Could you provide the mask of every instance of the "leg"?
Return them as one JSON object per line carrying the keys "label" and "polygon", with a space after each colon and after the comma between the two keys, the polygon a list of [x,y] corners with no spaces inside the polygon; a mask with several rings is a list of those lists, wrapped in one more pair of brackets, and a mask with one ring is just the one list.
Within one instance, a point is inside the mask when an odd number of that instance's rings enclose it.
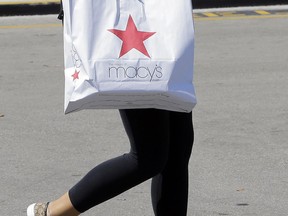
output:
{"label": "leg", "polygon": [[188,164],[191,154],[194,136],[193,130],[192,117],[192,113],[184,113],[170,112],[170,150],[168,162],[163,172],[154,177],[152,181],[152,200],[154,211],[156,216],[187,216],[188,189]]}
{"label": "leg", "polygon": [[77,184],[69,191],[69,195],[71,202],[77,211],[82,212],[117,195],[154,176],[162,171],[167,161],[169,144],[168,142],[169,130],[169,112],[161,110],[149,109],[139,109],[135,110],[121,110],[120,112],[123,123],[131,144],[131,149],[129,153],[105,162],[97,166],[93,169]]}
{"label": "leg", "polygon": [[73,206],[70,200],[68,193],[67,193],[58,199],[54,201],[49,204],[47,212],[47,216],[59,216],[57,215],[66,216],[77,216],[80,214]]}

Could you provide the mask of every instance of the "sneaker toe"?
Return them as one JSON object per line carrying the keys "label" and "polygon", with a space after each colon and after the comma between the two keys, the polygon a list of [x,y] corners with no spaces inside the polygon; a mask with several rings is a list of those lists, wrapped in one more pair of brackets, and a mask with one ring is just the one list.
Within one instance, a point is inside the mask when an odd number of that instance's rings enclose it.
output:
{"label": "sneaker toe", "polygon": [[34,212],[34,208],[36,203],[33,204],[32,203],[29,207],[28,205],[27,212],[27,216],[35,216]]}

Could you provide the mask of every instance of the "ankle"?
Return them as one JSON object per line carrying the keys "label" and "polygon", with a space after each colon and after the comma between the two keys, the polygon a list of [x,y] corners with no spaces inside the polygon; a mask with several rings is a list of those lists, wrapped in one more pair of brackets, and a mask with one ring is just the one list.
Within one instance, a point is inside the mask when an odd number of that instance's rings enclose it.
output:
{"label": "ankle", "polygon": [[46,215],[47,216],[54,216],[51,209],[52,209],[51,203],[50,202],[47,208]]}
{"label": "ankle", "polygon": [[63,205],[63,202],[59,203],[56,199],[56,201],[50,202],[47,208],[46,215],[49,216],[77,216],[81,214],[75,210],[72,206],[69,206]]}

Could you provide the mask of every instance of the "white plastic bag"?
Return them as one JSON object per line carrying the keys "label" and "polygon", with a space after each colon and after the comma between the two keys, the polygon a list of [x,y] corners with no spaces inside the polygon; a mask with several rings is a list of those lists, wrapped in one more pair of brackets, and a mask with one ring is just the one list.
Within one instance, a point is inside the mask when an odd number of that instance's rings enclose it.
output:
{"label": "white plastic bag", "polygon": [[159,0],[155,1],[149,0],[63,0],[64,14],[64,44],[65,66],[65,113],[85,109],[112,108],[119,109],[142,108],[154,108],[184,112],[190,112],[196,103],[196,99],[193,84],[194,42],[194,33],[191,0]]}

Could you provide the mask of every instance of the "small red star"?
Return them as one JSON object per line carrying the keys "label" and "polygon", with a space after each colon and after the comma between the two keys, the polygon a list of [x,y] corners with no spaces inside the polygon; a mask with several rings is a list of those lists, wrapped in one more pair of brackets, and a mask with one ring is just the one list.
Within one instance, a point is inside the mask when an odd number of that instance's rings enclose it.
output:
{"label": "small red star", "polygon": [[79,75],[80,71],[76,72],[78,71],[76,69],[73,75],[72,74],[73,80],[73,81],[77,79],[79,79]]}
{"label": "small red star", "polygon": [[131,16],[130,14],[126,28],[126,30],[109,29],[108,31],[112,32],[114,34],[123,41],[121,51],[119,57],[120,58],[134,48],[136,49],[145,55],[150,58],[150,56],[143,42],[156,33],[157,32],[148,32],[138,31],[138,30]]}

